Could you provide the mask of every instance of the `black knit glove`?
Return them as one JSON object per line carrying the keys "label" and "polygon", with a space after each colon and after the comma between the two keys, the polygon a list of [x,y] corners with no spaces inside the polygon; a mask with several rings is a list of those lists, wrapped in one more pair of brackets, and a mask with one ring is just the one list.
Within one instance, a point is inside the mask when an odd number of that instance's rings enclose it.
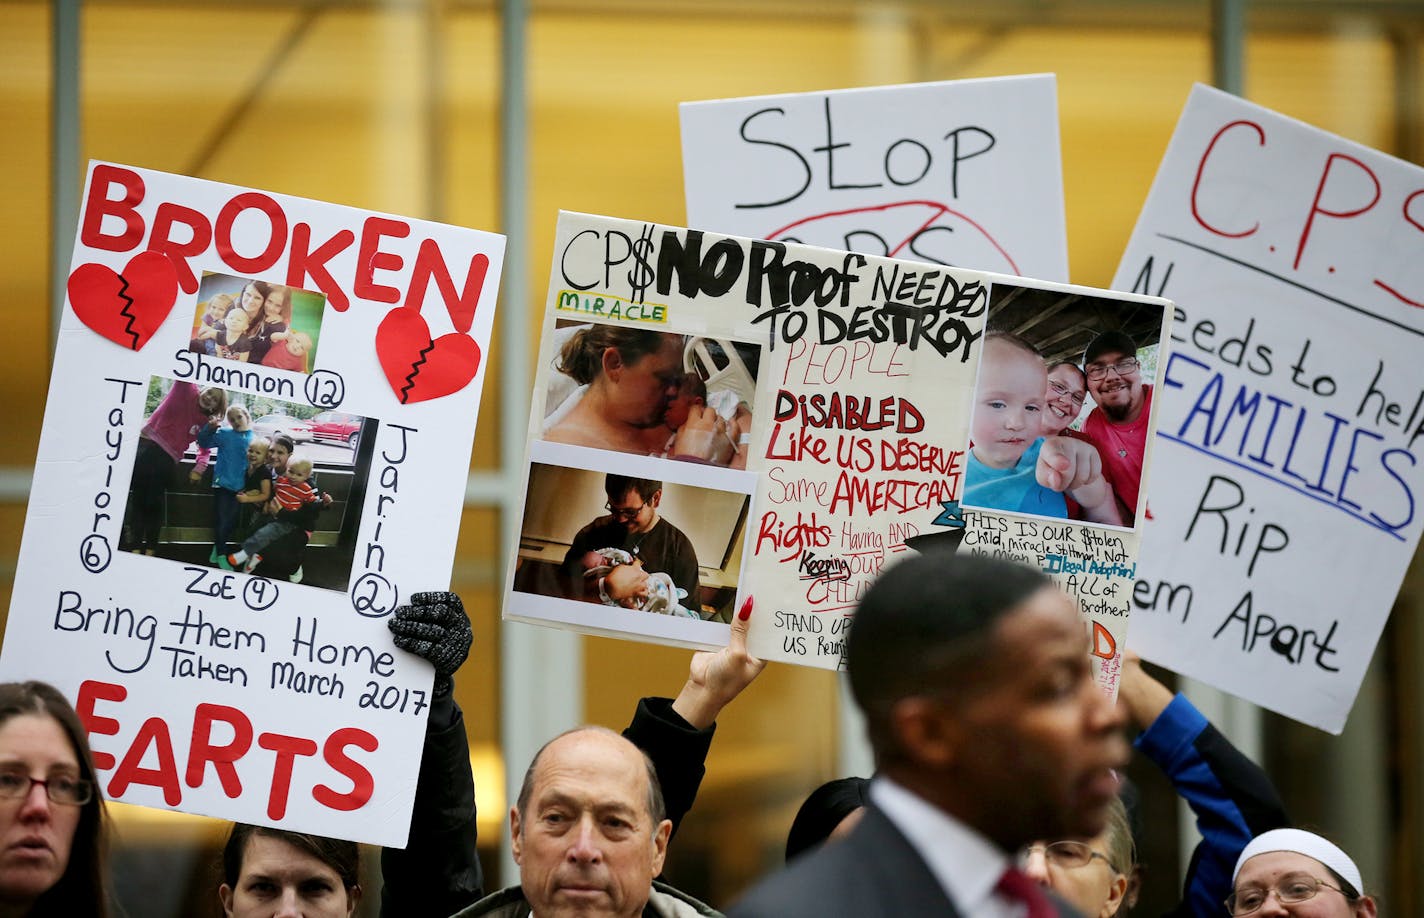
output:
{"label": "black knit glove", "polygon": [[443,695],[453,691],[453,675],[467,658],[472,640],[471,625],[460,598],[452,592],[424,592],[411,594],[411,604],[398,607],[387,621],[397,647],[426,659],[435,669],[434,694]]}

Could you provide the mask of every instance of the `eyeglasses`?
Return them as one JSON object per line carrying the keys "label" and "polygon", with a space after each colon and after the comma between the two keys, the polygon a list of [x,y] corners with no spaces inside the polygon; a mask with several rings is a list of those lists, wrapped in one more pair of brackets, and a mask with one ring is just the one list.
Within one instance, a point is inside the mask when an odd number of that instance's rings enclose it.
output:
{"label": "eyeglasses", "polygon": [[1036,851],[1041,851],[1049,863],[1062,868],[1075,869],[1086,866],[1095,858],[1100,858],[1116,873],[1116,869],[1106,855],[1094,850],[1086,843],[1068,840],[1064,840],[1045,844],[1033,844],[1021,848],[1018,853],[1019,864],[1026,864],[1031,854]]}
{"label": "eyeglasses", "polygon": [[1119,376],[1129,375],[1137,370],[1141,364],[1136,358],[1128,357],[1111,364],[1090,364],[1085,369],[1088,378],[1093,381],[1104,379],[1109,369],[1115,370]]}
{"label": "eyeglasses", "polygon": [[1067,396],[1076,406],[1083,406],[1085,399],[1085,395],[1072,391],[1064,385],[1056,381],[1050,381],[1049,385],[1056,395],[1061,396]]}
{"label": "eyeglasses", "polygon": [[1292,874],[1281,879],[1271,888],[1247,887],[1234,891],[1225,901],[1227,912],[1234,917],[1255,914],[1265,903],[1272,892],[1281,904],[1294,904],[1304,902],[1315,897],[1322,888],[1332,889],[1345,895],[1339,888],[1307,874]]}
{"label": "eyeglasses", "polygon": [[0,798],[22,799],[28,797],[33,786],[37,784],[43,786],[49,799],[56,803],[66,805],[83,805],[93,798],[93,783],[85,779],[63,776],[47,779],[37,779],[24,772],[0,772]]}
{"label": "eyeglasses", "polygon": [[616,508],[609,503],[605,502],[605,509],[616,518],[625,521],[630,521],[636,518],[647,505],[646,501],[635,508],[630,509]]}

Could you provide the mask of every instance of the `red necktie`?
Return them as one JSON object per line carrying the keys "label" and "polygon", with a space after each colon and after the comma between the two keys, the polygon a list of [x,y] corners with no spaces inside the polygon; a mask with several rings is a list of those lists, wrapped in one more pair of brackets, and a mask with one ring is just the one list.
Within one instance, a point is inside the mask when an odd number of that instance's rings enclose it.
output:
{"label": "red necktie", "polygon": [[1020,870],[1010,867],[1001,876],[996,886],[996,890],[1005,897],[1023,904],[1027,907],[1027,918],[1057,918],[1059,912],[1049,901],[1038,885]]}

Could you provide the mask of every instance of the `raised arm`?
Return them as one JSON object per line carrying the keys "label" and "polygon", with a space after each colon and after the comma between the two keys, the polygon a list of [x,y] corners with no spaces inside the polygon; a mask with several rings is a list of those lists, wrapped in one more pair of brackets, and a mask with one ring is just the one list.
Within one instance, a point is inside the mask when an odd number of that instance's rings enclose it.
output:
{"label": "raised arm", "polygon": [[715,652],[698,652],[693,655],[687,680],[676,698],[645,698],[640,701],[633,720],[623,735],[648,754],[653,762],[663,789],[668,818],[673,822],[674,832],[693,803],[705,771],[705,759],[709,751],[717,717],[764,669],[765,662],[747,653],[746,642],[753,600],[748,598],[733,622],[727,647]]}
{"label": "raised arm", "polygon": [[1192,854],[1180,903],[1169,915],[1184,916],[1216,914],[1231,891],[1231,875],[1238,855],[1253,836],[1270,829],[1291,825],[1283,803],[1265,771],[1234,747],[1183,695],[1173,693],[1145,671],[1135,653],[1125,657],[1119,698],[1135,724],[1144,730],[1134,744],[1163,771],[1194,812],[1202,840]]}
{"label": "raised arm", "polygon": [[458,595],[447,592],[413,593],[410,604],[396,608],[388,623],[397,647],[430,661],[435,668],[435,678],[413,808],[409,837],[406,849],[383,848],[381,855],[383,882],[381,909],[382,918],[446,918],[478,900],[483,892],[482,873],[477,855],[474,786],[462,713],[453,698],[453,675],[467,658],[472,638],[470,624]]}

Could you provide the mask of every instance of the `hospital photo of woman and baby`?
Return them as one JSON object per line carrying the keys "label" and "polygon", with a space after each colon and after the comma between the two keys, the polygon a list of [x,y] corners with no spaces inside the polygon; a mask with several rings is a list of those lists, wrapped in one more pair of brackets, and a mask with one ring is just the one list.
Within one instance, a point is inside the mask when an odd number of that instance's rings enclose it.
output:
{"label": "hospital photo of woman and baby", "polygon": [[555,359],[547,388],[540,440],[739,469],[747,467],[761,347],[750,343],[615,325],[562,321],[555,326]]}

